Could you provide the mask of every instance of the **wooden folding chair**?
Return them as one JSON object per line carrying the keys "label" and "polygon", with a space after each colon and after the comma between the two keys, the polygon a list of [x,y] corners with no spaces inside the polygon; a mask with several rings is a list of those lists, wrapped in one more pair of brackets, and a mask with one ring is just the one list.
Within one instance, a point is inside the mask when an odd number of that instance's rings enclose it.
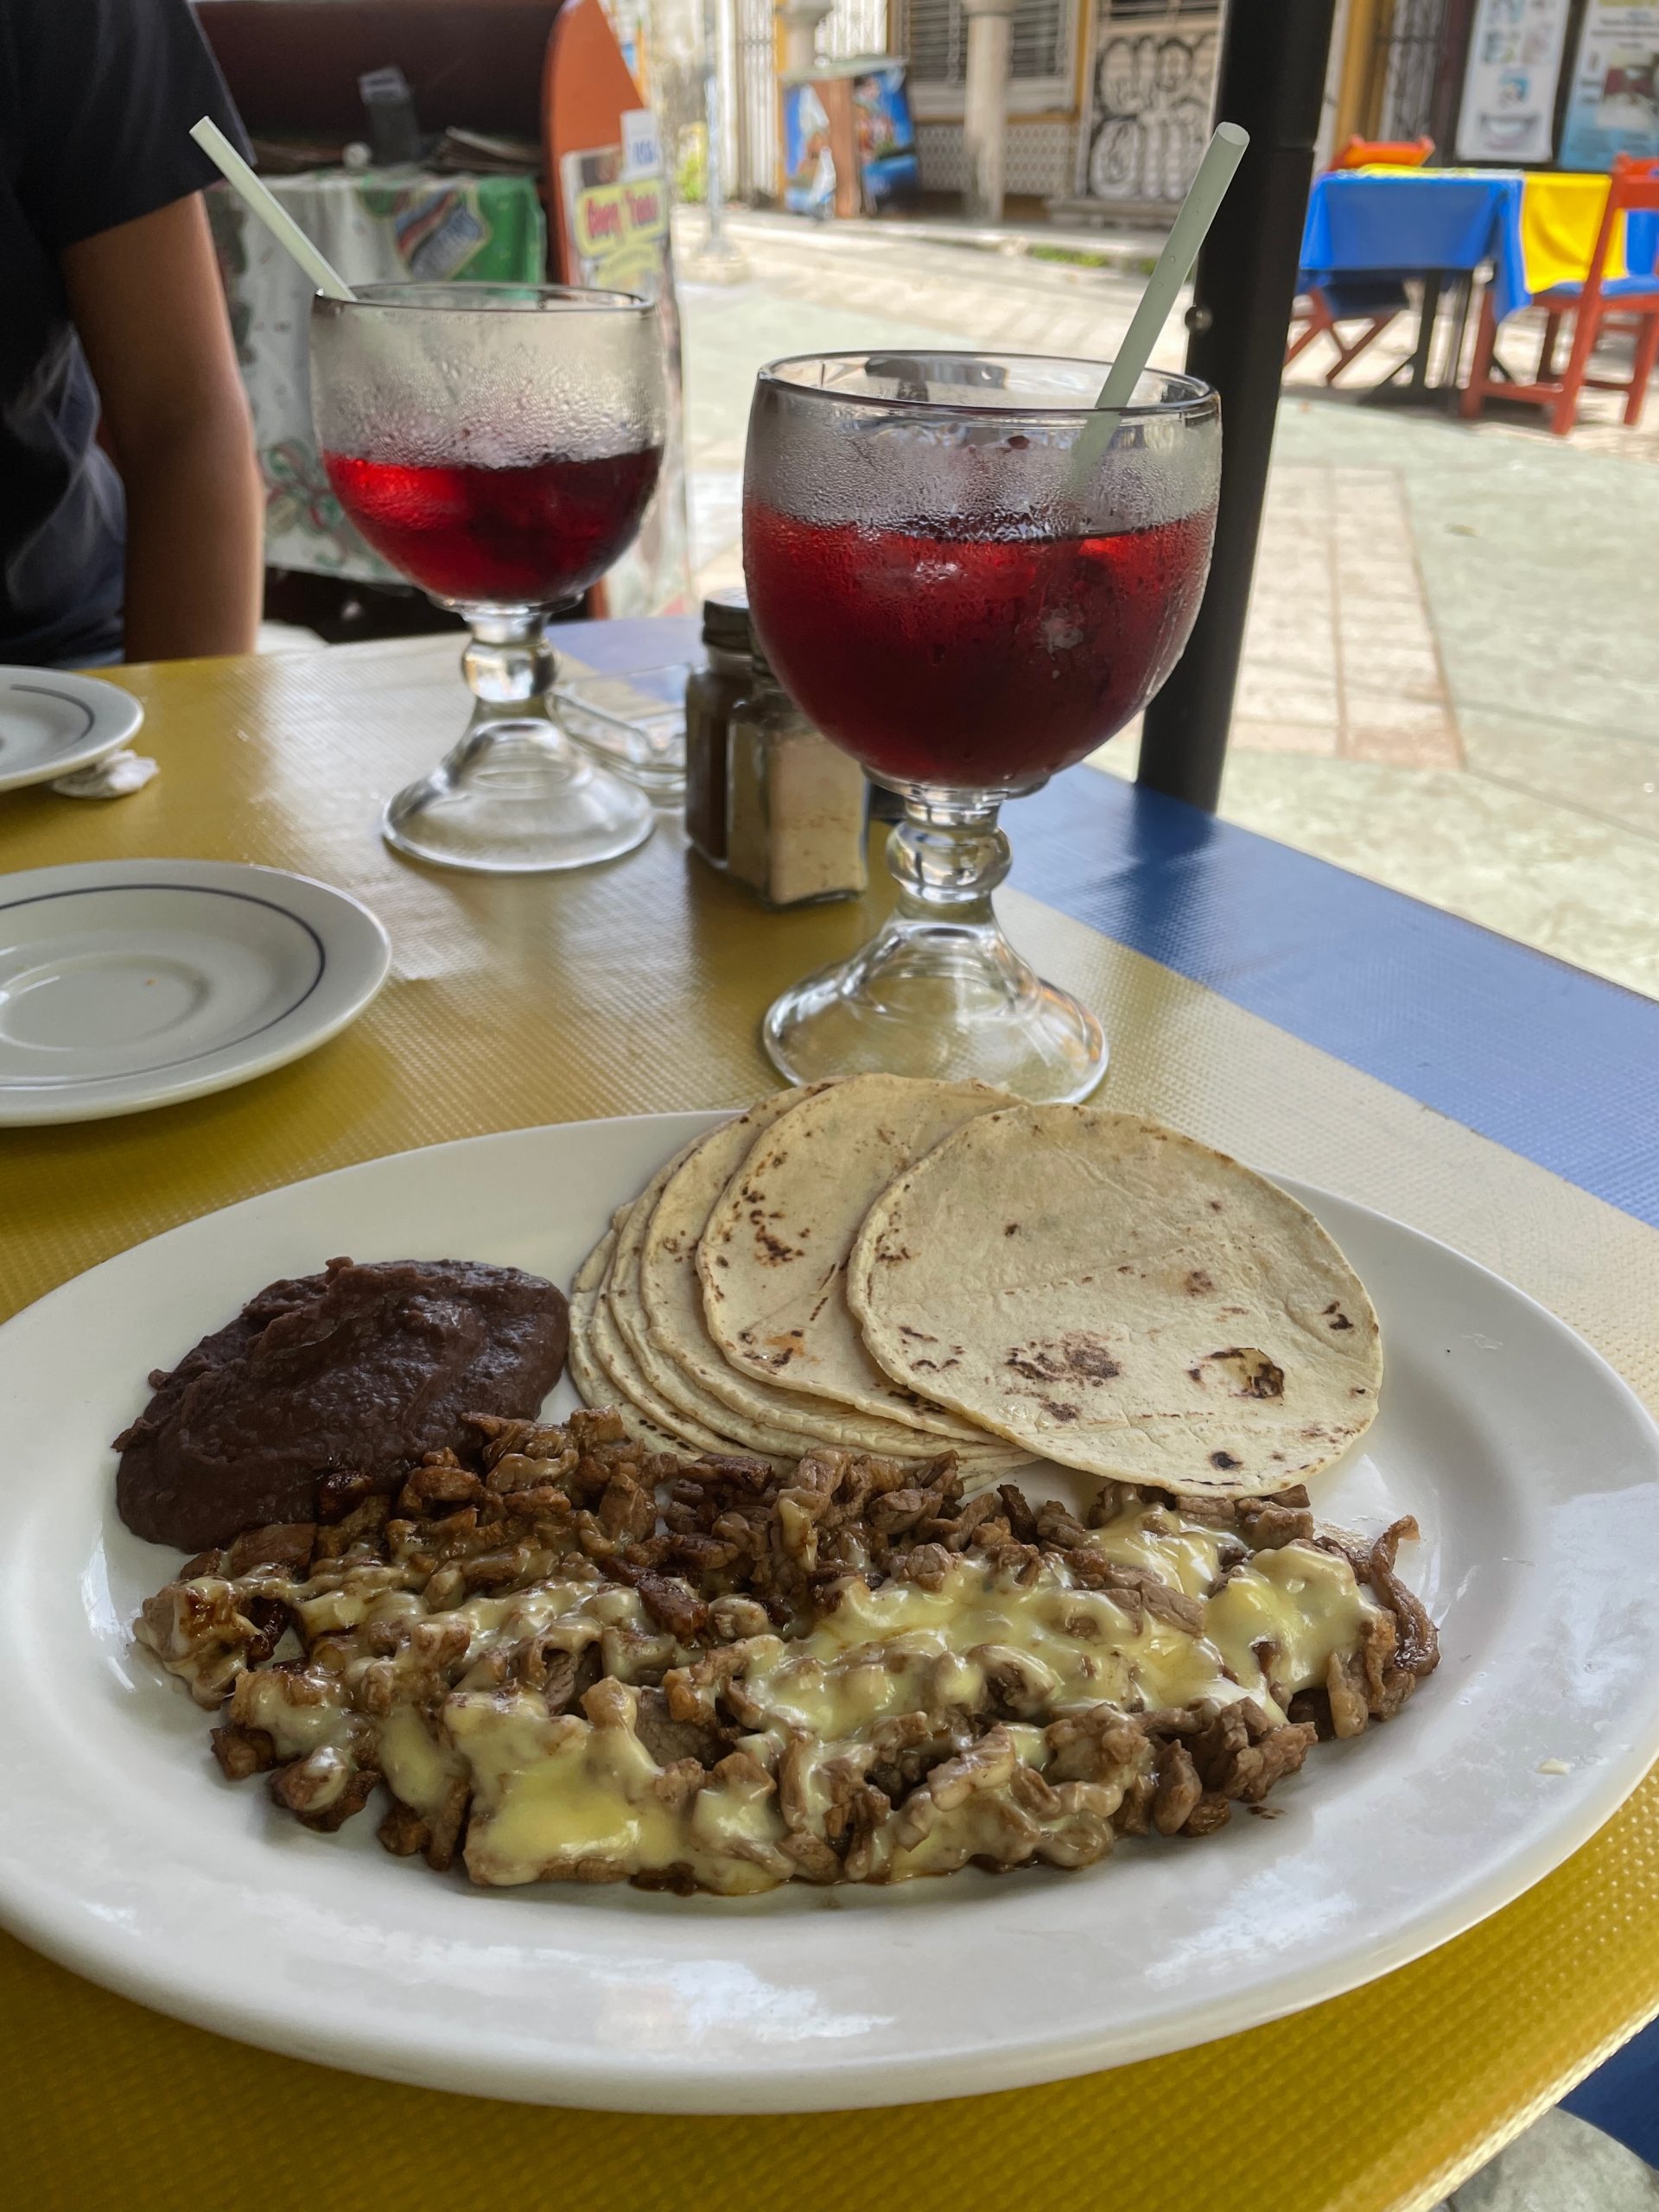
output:
{"label": "wooden folding chair", "polygon": [[[1460,404],[1465,419],[1477,418],[1487,397],[1496,395],[1548,408],[1553,434],[1566,436],[1573,428],[1583,388],[1624,391],[1624,423],[1633,428],[1640,423],[1648,385],[1659,359],[1659,275],[1608,276],[1607,265],[1620,216],[1630,211],[1659,211],[1659,160],[1617,156],[1590,267],[1583,283],[1562,283],[1535,296],[1546,318],[1538,370],[1531,382],[1512,379],[1496,359],[1497,325],[1491,285],[1485,289],[1469,378]],[[1632,371],[1629,378],[1591,373],[1591,357],[1605,327],[1629,325],[1634,334]],[[1569,314],[1574,318],[1573,339],[1565,371],[1557,378],[1554,363],[1563,321]]]}
{"label": "wooden folding chair", "polygon": [[[1325,372],[1325,384],[1333,385],[1345,368],[1365,351],[1410,302],[1402,280],[1386,274],[1362,275],[1312,288],[1297,297],[1284,364],[1287,366],[1319,336],[1329,334],[1337,350],[1337,361]],[[1384,142],[1351,137],[1332,162],[1332,170],[1348,170],[1375,164],[1421,168],[1433,153],[1433,141],[1426,137],[1409,142]],[[1352,339],[1344,338],[1338,325],[1362,321],[1365,327]]]}

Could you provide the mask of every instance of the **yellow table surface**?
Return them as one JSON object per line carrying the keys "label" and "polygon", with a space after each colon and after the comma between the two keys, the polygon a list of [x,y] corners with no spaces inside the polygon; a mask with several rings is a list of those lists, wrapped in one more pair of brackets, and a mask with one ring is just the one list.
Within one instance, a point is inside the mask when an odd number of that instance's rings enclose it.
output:
{"label": "yellow table surface", "polygon": [[[205,2201],[616,2212],[851,2202],[880,2191],[929,2212],[1040,2202],[1130,2212],[1402,2212],[1433,2202],[1659,2008],[1659,1783],[1653,1776],[1593,1841],[1516,1904],[1428,1957],[1347,1996],[1222,2043],[1046,2088],[886,2112],[744,2120],[639,2118],[513,2106],[356,2078],[234,2044],[99,1990],[0,1936],[0,2080],[6,2083],[5,2197],[20,2206],[95,2208]],[[743,1102],[772,1085],[755,1027],[774,991],[868,931],[874,902],[769,917],[688,855],[671,829],[623,863],[565,880],[481,880],[405,866],[377,837],[378,803],[451,741],[465,709],[449,643],[440,641],[119,671],[149,710],[143,741],[163,772],[142,794],[103,804],[29,791],[0,800],[0,869],[127,856],[207,856],[284,865],[350,888],[381,914],[396,947],[391,980],[359,1023],[308,1058],[219,1096],[119,1121],[9,1134],[0,1143],[0,1311],[10,1312],[116,1251],[186,1219],[280,1184],[398,1149],[528,1123]],[[1659,1401],[1659,1233],[1225,1001],[1029,898],[1008,893],[1003,911],[1025,950],[1102,1011],[1116,1047],[1106,1099],[1151,1111],[1256,1162],[1333,1185],[1450,1240],[1544,1298]]]}

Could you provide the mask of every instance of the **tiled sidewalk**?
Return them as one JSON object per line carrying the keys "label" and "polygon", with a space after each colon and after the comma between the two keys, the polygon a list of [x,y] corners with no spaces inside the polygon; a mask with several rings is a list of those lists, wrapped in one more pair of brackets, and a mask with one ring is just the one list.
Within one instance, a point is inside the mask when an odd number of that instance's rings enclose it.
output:
{"label": "tiled sidewalk", "polygon": [[1548,2113],[1433,2212],[1659,2212],[1659,2174],[1613,2139],[1562,2111]]}
{"label": "tiled sidewalk", "polygon": [[1419,768],[1459,768],[1463,763],[1453,711],[1417,563],[1402,484],[1394,470],[1315,463],[1287,465],[1275,471],[1264,520],[1231,742],[1253,751],[1316,754]]}

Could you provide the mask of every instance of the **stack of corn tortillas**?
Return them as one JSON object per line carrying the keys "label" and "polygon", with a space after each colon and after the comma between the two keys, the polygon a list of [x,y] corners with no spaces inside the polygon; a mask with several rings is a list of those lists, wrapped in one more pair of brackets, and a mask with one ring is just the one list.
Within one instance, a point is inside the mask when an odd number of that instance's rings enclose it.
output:
{"label": "stack of corn tortillas", "polygon": [[786,1462],[823,1443],[915,1461],[955,1449],[970,1483],[999,1480],[1035,1459],[1166,1489],[1247,1495],[1300,1482],[1335,1459],[1374,1418],[1382,1365],[1376,1319],[1358,1279],[1316,1220],[1283,1191],[1223,1155],[1141,1117],[1082,1107],[1031,1107],[988,1087],[871,1075],[772,1096],[693,1142],[619,1213],[572,1286],[571,1376],[588,1403],[616,1406],[640,1437],[659,1450],[746,1450]]}

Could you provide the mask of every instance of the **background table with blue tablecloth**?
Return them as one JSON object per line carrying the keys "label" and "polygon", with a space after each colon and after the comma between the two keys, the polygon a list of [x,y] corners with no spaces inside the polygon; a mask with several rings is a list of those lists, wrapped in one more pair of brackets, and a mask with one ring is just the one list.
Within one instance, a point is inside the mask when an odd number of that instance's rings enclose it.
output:
{"label": "background table with blue tablecloth", "polygon": [[[1413,380],[1421,384],[1440,284],[1447,276],[1469,280],[1483,267],[1491,267],[1494,308],[1500,322],[1554,283],[1584,277],[1593,250],[1609,181],[1602,176],[1521,171],[1440,171],[1380,168],[1327,173],[1316,180],[1311,193],[1301,252],[1301,286],[1339,286],[1345,275],[1421,276],[1425,281],[1424,319]],[[1623,252],[1611,264],[1617,276],[1651,273],[1659,241],[1659,217],[1636,214],[1628,219]]]}

